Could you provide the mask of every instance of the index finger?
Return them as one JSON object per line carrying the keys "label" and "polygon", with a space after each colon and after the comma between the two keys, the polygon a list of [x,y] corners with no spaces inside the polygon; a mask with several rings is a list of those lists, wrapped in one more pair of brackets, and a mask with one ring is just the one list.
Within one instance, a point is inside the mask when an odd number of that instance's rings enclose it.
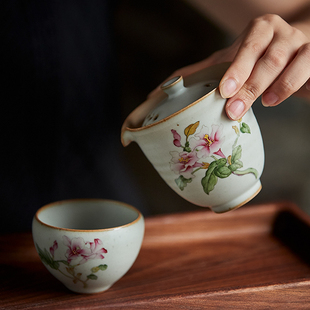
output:
{"label": "index finger", "polygon": [[[223,98],[229,98],[235,95],[239,91],[246,81],[250,76],[255,65],[258,60],[265,52],[273,38],[273,31],[270,31],[270,26],[266,23],[262,23],[259,21],[254,21],[253,24],[244,39],[241,43],[238,51],[231,65],[224,75],[220,83],[219,88],[221,94]],[[260,30],[256,31],[259,26]],[[261,25],[257,25],[258,22]]]}

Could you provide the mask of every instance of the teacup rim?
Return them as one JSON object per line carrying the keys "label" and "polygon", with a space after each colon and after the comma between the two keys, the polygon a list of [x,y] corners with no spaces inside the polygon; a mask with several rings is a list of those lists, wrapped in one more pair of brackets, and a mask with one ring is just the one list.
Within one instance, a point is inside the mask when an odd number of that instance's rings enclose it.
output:
{"label": "teacup rim", "polygon": [[[40,224],[44,226],[52,229],[56,229],[61,231],[80,232],[98,232],[109,231],[127,227],[133,225],[142,219],[143,217],[142,213],[135,207],[127,203],[120,201],[111,199],[89,198],[79,198],[75,199],[69,199],[52,202],[45,205],[44,205],[37,210],[34,216],[34,219]],[[66,203],[83,202],[87,202],[85,201],[96,202],[109,202],[116,203],[125,207],[133,210],[137,212],[138,216],[135,220],[123,225],[116,226],[108,228],[92,229],[77,229],[67,228],[51,225],[44,222],[39,219],[39,213],[40,213],[46,209],[52,207],[56,205],[60,205]]]}

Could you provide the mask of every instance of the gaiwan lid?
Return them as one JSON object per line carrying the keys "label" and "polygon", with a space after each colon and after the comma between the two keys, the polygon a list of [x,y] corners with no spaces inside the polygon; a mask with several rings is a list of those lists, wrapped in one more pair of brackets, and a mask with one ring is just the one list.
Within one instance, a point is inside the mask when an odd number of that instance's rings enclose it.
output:
{"label": "gaiwan lid", "polygon": [[147,115],[143,123],[143,127],[144,126],[150,125],[159,121],[179,111],[187,106],[192,103],[193,103],[201,98],[220,85],[218,80],[212,80],[206,81],[202,84],[195,84],[189,87],[185,87],[183,81],[183,76],[176,76],[163,84],[161,88],[168,96],[153,110]]}

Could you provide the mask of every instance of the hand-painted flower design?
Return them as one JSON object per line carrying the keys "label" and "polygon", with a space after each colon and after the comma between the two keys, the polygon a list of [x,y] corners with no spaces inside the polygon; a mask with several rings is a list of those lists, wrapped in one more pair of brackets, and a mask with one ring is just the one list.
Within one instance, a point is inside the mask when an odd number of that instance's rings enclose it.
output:
{"label": "hand-painted flower design", "polygon": [[218,151],[221,147],[225,139],[225,137],[223,137],[223,126],[216,125],[212,125],[212,130],[210,134],[209,130],[208,127],[207,127],[203,125],[200,132],[194,135],[199,139],[191,139],[190,141],[190,145],[191,149],[196,149],[197,151],[197,157],[202,158],[210,156],[214,153]]}
{"label": "hand-painted flower design", "polygon": [[101,254],[106,253],[107,253],[107,250],[105,248],[101,247],[99,247],[103,244],[101,240],[99,239],[94,239],[94,242],[87,242],[85,243],[90,245],[90,249],[91,253],[85,257],[87,260],[92,259],[102,259],[105,257]]}
{"label": "hand-painted flower design", "polygon": [[177,132],[176,130],[172,129],[171,131],[173,134],[173,139],[174,137],[173,143],[175,146],[180,147],[181,145],[181,137]]}
{"label": "hand-painted flower design", "polygon": [[221,149],[221,147],[218,151],[213,153],[215,155],[217,155],[223,158],[226,158]]}
{"label": "hand-painted flower design", "polygon": [[[100,248],[100,245],[102,245],[102,241],[99,239],[95,239],[94,242],[85,242],[83,238],[75,238],[71,239],[66,236],[63,236],[63,239],[64,243],[68,248],[67,252],[66,250],[66,255],[68,263],[75,259],[81,258],[81,259],[78,264],[80,265],[85,263],[90,259],[102,259],[104,258],[103,253],[107,253],[107,251],[104,247]],[[87,248],[86,245],[90,245]]]}
{"label": "hand-painted flower design", "polygon": [[[258,174],[257,170],[253,168],[249,168],[244,170],[239,170],[244,166],[241,160],[242,152],[242,146],[237,144],[238,140],[242,134],[251,134],[250,126],[240,120],[239,122],[239,129],[235,124],[232,128],[237,136],[232,148],[232,153],[227,158],[222,151],[222,146],[225,140],[223,133],[223,126],[212,124],[211,134],[207,126],[203,125],[199,133],[196,132],[200,122],[198,121],[189,125],[184,129],[185,141],[182,146],[182,138],[178,132],[174,129],[171,130],[173,137],[173,142],[174,146],[182,148],[182,152],[170,151],[171,157],[170,166],[172,171],[180,176],[174,181],[182,192],[186,186],[191,183],[195,173],[201,170],[205,170],[205,176],[200,180],[205,193],[209,195],[217,183],[219,178],[228,178],[231,174],[239,176],[251,173],[257,178]],[[211,162],[207,162],[205,158],[212,159]]]}
{"label": "hand-painted flower design", "polygon": [[170,164],[171,170],[175,172],[175,173],[183,176],[183,177],[188,179],[193,177],[192,173],[193,173],[194,169],[203,166],[203,164],[198,162],[199,158],[198,159],[197,154],[195,151],[190,153],[186,152],[181,152],[181,153],[174,151],[170,152],[170,153],[172,157]]}
{"label": "hand-painted flower design", "polygon": [[[64,255],[66,260],[61,259],[57,260],[54,258],[55,252],[58,248],[58,244],[56,240],[54,242],[52,247],[50,247],[50,253],[45,249],[43,250],[36,244],[38,251],[40,257],[43,263],[65,275],[67,277],[71,278],[75,284],[79,282],[83,284],[84,288],[87,287],[87,280],[95,280],[99,277],[93,274],[101,270],[106,270],[108,266],[106,264],[102,265],[102,264],[91,268],[91,274],[87,275],[85,280],[82,280],[82,272],[76,272],[76,268],[81,265],[85,263],[89,260],[104,259],[103,254],[108,252],[102,245],[103,244],[101,240],[97,238],[92,242],[85,242],[83,238],[79,237],[70,239],[68,236],[64,235],[63,240],[64,245],[68,247]],[[60,268],[62,263],[66,268]],[[74,264],[70,264],[74,262]]]}
{"label": "hand-painted flower design", "polygon": [[58,248],[58,244],[56,240],[55,240],[52,247],[50,247],[50,252],[52,256],[53,258],[54,256],[55,249],[56,251]]}
{"label": "hand-painted flower design", "polygon": [[85,247],[85,242],[82,237],[70,239],[66,236],[63,236],[63,242],[68,248],[65,255],[66,255],[68,263],[75,259],[81,258],[81,260],[78,264],[82,264],[86,262],[85,256],[87,256],[91,254],[90,249]]}

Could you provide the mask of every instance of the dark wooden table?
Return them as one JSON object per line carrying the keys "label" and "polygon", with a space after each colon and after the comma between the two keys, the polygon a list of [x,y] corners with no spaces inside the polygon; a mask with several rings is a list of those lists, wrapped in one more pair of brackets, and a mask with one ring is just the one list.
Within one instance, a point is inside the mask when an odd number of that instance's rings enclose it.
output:
{"label": "dark wooden table", "polygon": [[195,212],[167,215],[147,218],[145,237],[139,257],[126,275],[105,292],[91,295],[81,295],[70,292],[50,274],[40,261],[34,247],[30,233],[4,235],[0,236],[0,272],[1,276],[0,291],[0,309],[101,309],[105,308],[118,309],[293,309],[310,309],[310,219],[293,204],[284,202],[259,205],[249,205],[229,213],[218,215],[206,209],[199,209]]}

